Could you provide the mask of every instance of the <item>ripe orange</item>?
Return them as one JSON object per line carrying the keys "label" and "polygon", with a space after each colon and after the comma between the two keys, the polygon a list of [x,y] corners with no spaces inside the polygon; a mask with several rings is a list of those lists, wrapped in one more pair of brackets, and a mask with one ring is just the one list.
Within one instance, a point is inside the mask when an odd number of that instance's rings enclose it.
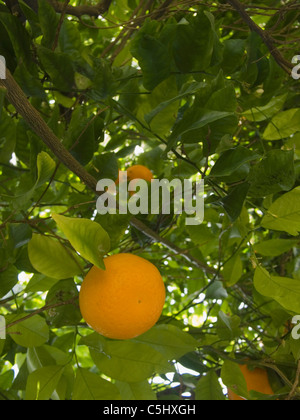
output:
{"label": "ripe orange", "polygon": [[[149,170],[146,166],[140,165],[133,165],[126,170],[127,174],[127,181],[131,181],[135,179],[143,179],[149,182],[153,179],[153,175],[150,169]],[[117,184],[119,184],[119,176],[116,181]]]}
{"label": "ripe orange", "polygon": [[143,179],[149,182],[153,179],[153,175],[150,169],[149,170],[146,166],[140,165],[134,165],[127,169],[127,176],[129,181],[136,179]]}
{"label": "ripe orange", "polygon": [[[140,179],[146,180],[147,182],[151,182],[152,178],[153,180],[153,175],[150,169],[143,165],[133,165],[126,170],[127,174],[127,180],[128,182]],[[119,176],[117,177],[116,184],[118,185],[120,181]],[[130,191],[129,194],[131,196],[136,193],[134,192],[136,191]],[[133,187],[137,188],[136,187],[135,183],[133,183]]]}
{"label": "ripe orange", "polygon": [[[247,365],[239,365],[240,368],[243,374],[246,381],[248,391],[252,390],[268,395],[273,395],[274,393],[270,385],[267,372],[266,370],[260,368],[256,368],[252,370],[248,369]],[[228,389],[228,396],[229,400],[246,400],[236,394],[232,390]]]}
{"label": "ripe orange", "polygon": [[100,334],[110,338],[119,339],[128,339],[133,338],[145,332],[155,324],[161,315],[165,299],[165,287],[160,273],[156,267],[146,259],[127,253],[123,253],[110,256],[104,259],[106,271],[93,266],[83,281],[79,296],[79,301],[81,313],[88,325]]}

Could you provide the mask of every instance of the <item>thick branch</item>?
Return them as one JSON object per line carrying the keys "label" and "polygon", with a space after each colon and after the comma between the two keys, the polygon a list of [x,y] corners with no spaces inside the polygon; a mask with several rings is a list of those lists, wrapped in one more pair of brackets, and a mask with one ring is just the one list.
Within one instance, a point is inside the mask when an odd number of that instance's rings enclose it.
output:
{"label": "thick branch", "polygon": [[[15,107],[16,111],[22,116],[29,126],[43,141],[60,161],[69,169],[80,178],[85,185],[96,193],[97,180],[85,170],[85,168],[73,157],[51,130],[42,118],[39,113],[30,103],[20,87],[14,79],[9,70],[7,68],[5,81],[0,79],[0,87],[3,86],[7,89],[7,98],[11,104]],[[176,254],[181,256],[198,268],[202,269],[206,272],[212,274],[216,274],[215,270],[188,254],[186,251],[181,249],[167,240],[161,237],[137,219],[132,217],[130,224],[156,242],[160,243]]]}
{"label": "thick branch", "polygon": [[31,105],[26,96],[20,87],[16,82],[8,69],[6,71],[6,80],[0,80],[0,85],[4,86],[7,90],[7,98],[11,104],[15,107],[16,111],[22,116],[29,126],[44,142],[59,160],[73,172],[90,188],[95,191],[97,182],[79,163],[66,149],[61,142],[50,129],[37,110]]}
{"label": "thick branch", "polygon": [[241,17],[251,30],[257,33],[261,38],[280,67],[286,72],[290,74],[293,67],[293,64],[284,58],[276,47],[273,39],[268,32],[261,29],[251,18],[247,13],[244,5],[239,2],[239,0],[227,0],[228,3],[239,13]]}

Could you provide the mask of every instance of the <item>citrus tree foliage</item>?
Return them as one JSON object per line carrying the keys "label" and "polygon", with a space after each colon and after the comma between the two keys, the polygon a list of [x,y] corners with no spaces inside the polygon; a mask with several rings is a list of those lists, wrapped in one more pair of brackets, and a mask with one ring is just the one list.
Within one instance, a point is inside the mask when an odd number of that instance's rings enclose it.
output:
{"label": "citrus tree foliage", "polygon": [[[112,0],[98,5],[79,1],[53,2],[46,0],[0,3],[0,55],[5,57],[8,69],[25,94],[24,109],[17,112],[4,85],[0,88],[0,313],[6,324],[6,339],[0,340],[0,399],[226,399],[226,385],[240,391],[249,398],[274,399],[299,398],[300,341],[292,337],[292,318],[300,313],[300,275],[299,262],[300,200],[299,177],[300,141],[300,81],[291,78],[289,63],[296,54],[299,35],[299,7],[293,2],[269,1],[267,7],[256,1],[243,1],[247,6],[242,16],[235,7],[239,2],[162,1]],[[102,268],[105,254],[131,251],[153,262],[163,275],[167,291],[166,303],[158,324],[143,335],[131,340],[108,340],[94,332],[83,322],[78,305],[78,289],[92,263]],[[184,215],[100,215],[96,213],[97,193],[47,145],[46,136],[38,135],[35,125],[25,122],[29,103],[34,107],[63,146],[93,179],[117,179],[118,171],[136,163],[146,165],[157,179],[186,179],[201,176],[205,181],[205,216],[202,225],[187,226]],[[275,396],[247,393],[236,362],[246,362],[268,369]]]}

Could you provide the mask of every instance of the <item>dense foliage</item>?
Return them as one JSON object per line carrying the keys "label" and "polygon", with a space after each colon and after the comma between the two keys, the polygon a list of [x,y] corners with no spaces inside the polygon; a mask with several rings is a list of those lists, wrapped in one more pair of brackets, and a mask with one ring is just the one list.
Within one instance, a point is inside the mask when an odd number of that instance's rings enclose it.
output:
{"label": "dense foliage", "polygon": [[[300,156],[300,80],[293,79],[285,67],[297,53],[299,35],[299,5],[292,1],[269,0],[265,6],[258,1],[244,1],[249,19],[271,37],[276,55],[259,31],[252,30],[231,2],[115,0],[103,2],[103,16],[94,16],[96,6],[79,1],[0,2],[0,54],[6,59],[7,67],[28,98],[24,106],[25,115],[30,102],[64,146],[93,179],[117,179],[118,171],[136,163],[150,167],[156,179],[205,179],[205,214],[203,223],[195,226],[185,225],[186,214],[130,215],[99,215],[96,211],[97,194],[69,167],[65,165],[9,100],[9,92],[0,85],[0,312],[6,323],[6,339],[0,340],[0,399],[226,399],[226,386],[232,387],[248,398],[299,399],[300,341],[293,333],[292,317],[300,314],[300,257],[299,252],[300,206],[299,170]],[[122,341],[105,339],[91,330],[83,321],[78,306],[78,289],[91,264],[99,264],[108,252],[132,252],[153,262],[162,273],[167,290],[167,298],[161,318],[156,326],[140,337]],[[275,395],[271,397],[247,391],[237,366],[239,361],[267,368]]]}

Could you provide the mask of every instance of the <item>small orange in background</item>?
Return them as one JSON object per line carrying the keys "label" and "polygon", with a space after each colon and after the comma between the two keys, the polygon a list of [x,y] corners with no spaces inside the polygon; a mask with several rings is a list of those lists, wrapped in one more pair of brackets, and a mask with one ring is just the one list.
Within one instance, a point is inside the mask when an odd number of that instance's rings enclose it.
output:
{"label": "small orange in background", "polygon": [[153,175],[150,169],[149,170],[146,166],[140,165],[134,165],[127,169],[127,176],[129,181],[136,179],[143,179],[149,182],[153,179]]}
{"label": "small orange in background", "polygon": [[114,339],[128,339],[133,338],[145,332],[155,325],[161,314],[165,300],[165,288],[163,280],[157,268],[149,261],[133,254],[123,253],[110,256],[104,259],[106,271],[93,266],[83,281],[79,296],[79,303],[82,316],[89,326],[102,335]]}
{"label": "small orange in background", "polygon": [[[274,393],[270,385],[267,372],[266,370],[260,368],[256,368],[252,370],[248,369],[247,365],[239,365],[240,369],[246,381],[248,391],[252,390],[268,395],[273,395]],[[243,398],[234,393],[232,390],[228,389],[228,396],[229,400],[246,400]]]}
{"label": "small orange in background", "polygon": [[[154,179],[153,175],[150,169],[145,166],[141,165],[133,165],[126,170],[127,176],[127,180],[128,182],[140,179],[142,179],[150,183],[152,179]],[[135,191],[129,191],[129,195],[131,196],[135,194]],[[116,183],[118,185],[120,182],[119,173]],[[132,186],[136,188],[136,186],[134,182]]]}
{"label": "small orange in background", "polygon": [[[145,180],[149,182],[153,179],[153,175],[150,169],[145,166],[141,165],[133,165],[126,170],[127,174],[127,181],[131,181],[135,179],[141,179]],[[116,182],[118,185],[119,181],[119,176]]]}

